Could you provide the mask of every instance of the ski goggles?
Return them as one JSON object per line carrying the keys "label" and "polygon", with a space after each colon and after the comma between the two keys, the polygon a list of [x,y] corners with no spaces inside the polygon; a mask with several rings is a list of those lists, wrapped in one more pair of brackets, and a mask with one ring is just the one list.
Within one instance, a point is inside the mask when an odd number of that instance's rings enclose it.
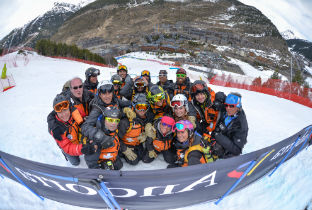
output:
{"label": "ski goggles", "polygon": [[125,65],[122,65],[118,66],[118,72],[119,70],[123,70],[127,71],[127,67]]}
{"label": "ski goggles", "polygon": [[144,70],[143,72],[142,70],[141,76],[150,76],[150,72],[146,70]]}
{"label": "ski goggles", "polygon": [[186,74],[177,74],[175,75],[179,78],[185,78],[186,76]]}
{"label": "ski goggles", "polygon": [[162,122],[162,124],[161,122],[162,126],[167,127],[172,129],[172,125]]}
{"label": "ski goggles", "polygon": [[135,107],[136,110],[141,111],[146,111],[148,109],[148,105],[146,104],[136,104]]}
{"label": "ski goggles", "polygon": [[110,123],[119,123],[120,121],[120,119],[116,118],[105,117],[105,120]]}
{"label": "ski goggles", "polygon": [[150,100],[153,102],[155,102],[155,103],[164,99],[165,97],[166,96],[162,93],[158,93],[158,94],[151,96]]}
{"label": "ski goggles", "polygon": [[109,84],[105,84],[105,85],[100,86],[99,91],[98,89],[99,93],[104,93],[104,94],[108,92],[108,93],[112,93],[114,90],[114,89],[113,85]]}
{"label": "ski goggles", "polygon": [[174,125],[175,121],[174,119],[168,116],[163,116],[161,119],[161,123],[162,125],[172,129],[173,125]]}
{"label": "ski goggles", "polygon": [[69,102],[67,101],[63,101],[61,102],[56,104],[54,107],[55,112],[61,112],[63,110],[67,110],[69,107]]}
{"label": "ski goggles", "polygon": [[94,70],[87,75],[89,76],[96,77],[100,75],[100,71],[97,69],[95,70]]}
{"label": "ski goggles", "polygon": [[190,124],[192,123],[188,122],[188,124],[188,125],[184,124],[177,122],[173,127],[172,132],[179,131],[180,131],[184,132],[186,128],[187,129],[189,127],[191,127],[191,125],[189,125]]}
{"label": "ski goggles", "polygon": [[205,88],[203,84],[195,84],[197,85],[193,85],[191,89],[191,92],[194,93],[198,93],[203,92]]}
{"label": "ski goggles", "polygon": [[145,87],[145,85],[144,81],[138,81],[140,82],[135,82],[134,86],[135,84],[135,87]]}
{"label": "ski goggles", "polygon": [[83,87],[82,83],[81,85],[72,87],[72,89],[76,90],[79,89],[83,88]]}
{"label": "ski goggles", "polygon": [[173,108],[177,107],[181,107],[185,105],[183,101],[171,101],[170,104],[171,107]]}
{"label": "ski goggles", "polygon": [[122,83],[123,82],[118,80],[114,80],[112,81],[113,85],[121,85]]}

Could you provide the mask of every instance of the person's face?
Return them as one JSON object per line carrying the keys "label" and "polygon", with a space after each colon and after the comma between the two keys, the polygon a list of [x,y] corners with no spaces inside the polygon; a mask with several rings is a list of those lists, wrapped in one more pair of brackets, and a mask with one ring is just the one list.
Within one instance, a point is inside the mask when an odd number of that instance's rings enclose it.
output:
{"label": "person's face", "polygon": [[165,83],[167,80],[167,75],[163,74],[160,74],[159,76],[159,80],[161,83]]}
{"label": "person's face", "polygon": [[145,76],[141,76],[147,80],[145,81],[149,81],[150,77],[146,75],[143,75]]}
{"label": "person's face", "polygon": [[118,73],[119,76],[123,79],[125,79],[127,75],[127,71],[123,70],[119,70]]}
{"label": "person's face", "polygon": [[144,119],[146,118],[146,114],[147,110],[139,110],[135,109],[136,114],[141,118]]}
{"label": "person's face", "polygon": [[63,109],[61,112],[57,112],[57,115],[62,121],[67,122],[70,118],[70,113],[71,115],[69,108],[67,109]]}
{"label": "person's face", "polygon": [[184,131],[177,131],[177,138],[179,142],[183,142],[187,141],[188,137],[188,132],[186,128]]}
{"label": "person's face", "polygon": [[105,93],[100,93],[100,95],[99,95],[101,99],[104,103],[109,104],[112,102],[113,97],[113,93],[111,92],[112,93],[108,92],[107,92]]}
{"label": "person's face", "polygon": [[140,86],[138,87],[137,88],[138,93],[139,92],[143,92],[145,87],[144,86]]}
{"label": "person's face", "polygon": [[175,107],[174,109],[174,113],[177,117],[181,117],[185,115],[186,115],[186,110],[185,106],[180,106],[182,107]]}
{"label": "person's face", "polygon": [[98,80],[97,77],[98,76],[91,76],[89,79],[90,82],[94,84],[96,84]]}
{"label": "person's face", "polygon": [[115,90],[119,90],[120,86],[119,84],[115,84],[113,85],[114,89]]}
{"label": "person's face", "polygon": [[196,102],[197,100],[200,104],[204,103],[205,99],[206,101],[206,95],[203,93],[199,93],[195,95],[195,96]]}
{"label": "person's face", "polygon": [[172,130],[172,126],[164,125],[164,124],[160,122],[160,131],[161,131],[163,135],[165,135],[170,131]]}
{"label": "person's face", "polygon": [[[119,122],[120,121],[116,122],[118,121],[110,122],[109,121],[105,119],[105,127],[110,131],[115,131],[117,129]],[[118,119],[116,118],[111,118],[114,119]]]}
{"label": "person's face", "polygon": [[237,113],[235,112],[237,112],[239,108],[236,107],[236,105],[227,105],[226,103],[225,107],[226,105],[226,110],[228,115],[231,116],[235,114]]}
{"label": "person's face", "polygon": [[164,99],[162,99],[160,100],[154,104],[157,106],[162,106],[164,101]]}
{"label": "person's face", "polygon": [[183,84],[184,83],[186,79],[186,75],[183,76],[185,77],[178,77],[178,76],[177,74],[176,80],[178,84]]}
{"label": "person's face", "polygon": [[71,88],[70,90],[73,95],[78,98],[82,98],[83,92],[83,85],[80,79],[75,79],[71,81]]}

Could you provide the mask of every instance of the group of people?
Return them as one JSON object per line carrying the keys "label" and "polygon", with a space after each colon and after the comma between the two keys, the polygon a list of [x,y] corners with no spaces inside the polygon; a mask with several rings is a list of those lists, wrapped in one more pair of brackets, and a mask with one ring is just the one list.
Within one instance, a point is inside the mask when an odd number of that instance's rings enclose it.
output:
{"label": "group of people", "polygon": [[125,65],[118,65],[116,74],[112,76],[110,81],[97,81],[101,70],[91,67],[85,71],[85,82],[77,76],[64,84],[62,92],[53,99],[53,110],[47,117],[49,131],[62,151],[66,159],[73,165],[79,165],[82,154],[89,168],[98,168],[110,170],[120,170],[123,166],[122,158],[131,165],[136,165],[140,161],[149,163],[162,154],[169,168],[208,163],[219,159],[227,158],[241,154],[244,146],[247,142],[248,126],[245,114],[242,108],[242,96],[238,93],[231,93],[226,95],[222,92],[215,93],[203,80],[197,80],[191,83],[186,71],[182,68],[176,70],[176,83],[168,79],[168,72],[164,70],[159,70],[159,80],[156,85],[151,82],[150,71],[144,69],[139,77],[131,78]]}

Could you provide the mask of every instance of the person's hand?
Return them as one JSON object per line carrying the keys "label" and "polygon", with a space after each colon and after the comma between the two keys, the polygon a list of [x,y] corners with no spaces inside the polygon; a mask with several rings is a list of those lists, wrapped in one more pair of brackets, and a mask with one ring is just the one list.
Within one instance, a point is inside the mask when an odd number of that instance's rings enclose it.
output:
{"label": "person's hand", "polygon": [[134,148],[131,148],[127,147],[127,149],[123,152],[122,152],[130,161],[134,161],[137,157],[137,156],[138,155],[133,152]]}
{"label": "person's hand", "polygon": [[145,127],[145,131],[147,136],[153,139],[157,138],[156,137],[156,130],[152,124],[151,123],[147,123]]}
{"label": "person's hand", "polygon": [[90,144],[86,144],[82,146],[81,152],[86,155],[91,155],[95,153],[96,152],[95,145]]}
{"label": "person's hand", "polygon": [[110,148],[110,147],[114,146],[114,138],[111,136],[109,136],[105,135],[105,134],[102,130],[98,130],[98,132],[94,135],[94,139],[95,143],[99,144],[99,146],[100,144],[102,149]]}
{"label": "person's hand", "polygon": [[129,121],[133,121],[133,120],[136,116],[136,114],[131,108],[127,107],[126,106],[123,110],[123,111],[129,120]]}
{"label": "person's hand", "polygon": [[145,132],[142,132],[138,137],[138,141],[139,139],[140,143],[144,143],[146,140],[147,136]]}
{"label": "person's hand", "polygon": [[153,150],[149,151],[148,150],[149,157],[152,158],[156,158],[157,156],[156,152]]}

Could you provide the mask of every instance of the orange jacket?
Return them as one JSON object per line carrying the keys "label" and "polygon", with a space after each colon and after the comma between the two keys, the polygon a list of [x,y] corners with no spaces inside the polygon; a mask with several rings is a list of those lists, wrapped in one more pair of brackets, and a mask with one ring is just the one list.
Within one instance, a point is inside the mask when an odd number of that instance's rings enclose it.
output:
{"label": "orange jacket", "polygon": [[110,147],[111,148],[102,149],[101,152],[99,159],[100,162],[110,160],[114,162],[116,159],[118,155],[118,153],[120,146],[119,139],[117,135],[118,131],[117,129],[116,131],[111,133],[110,136],[114,137],[114,146]]}

